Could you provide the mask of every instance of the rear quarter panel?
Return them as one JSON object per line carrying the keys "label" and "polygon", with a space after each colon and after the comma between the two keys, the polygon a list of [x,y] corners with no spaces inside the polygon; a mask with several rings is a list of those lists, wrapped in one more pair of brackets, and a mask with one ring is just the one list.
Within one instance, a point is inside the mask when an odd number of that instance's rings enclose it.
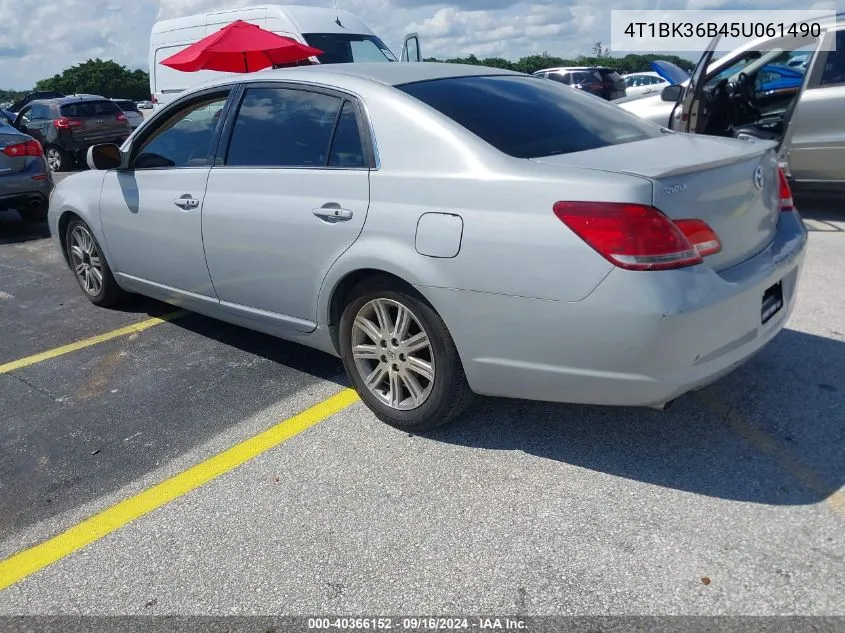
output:
{"label": "rear quarter panel", "polygon": [[[639,178],[547,165],[507,157],[465,130],[427,107],[417,107],[391,90],[366,101],[379,162],[378,168],[370,173],[371,202],[366,223],[358,240],[337,260],[323,283],[317,321],[325,322],[332,290],[345,275],[367,267],[387,271],[418,287],[436,287],[562,301],[578,301],[589,295],[611,270],[613,266],[572,233],[553,213],[553,204],[560,200],[602,200],[651,203],[651,183]],[[459,215],[463,222],[459,253],[453,257],[431,257],[418,253],[414,244],[419,217],[429,212]]]}

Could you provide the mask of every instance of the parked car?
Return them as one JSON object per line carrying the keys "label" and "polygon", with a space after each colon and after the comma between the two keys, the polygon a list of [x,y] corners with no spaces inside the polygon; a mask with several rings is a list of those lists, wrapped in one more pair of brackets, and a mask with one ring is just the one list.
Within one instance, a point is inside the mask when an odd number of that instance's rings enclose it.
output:
{"label": "parked car", "polygon": [[147,100],[148,101],[140,101],[136,104],[139,109],[153,109],[153,106],[152,102]]}
{"label": "parked car", "polygon": [[650,71],[646,72],[630,73],[621,76],[626,86],[626,96],[633,96],[658,93],[666,86],[670,84],[656,72]]}
{"label": "parked car", "polygon": [[0,118],[0,211],[16,210],[25,222],[44,222],[47,217],[49,195],[53,186],[52,176],[46,162],[40,143],[32,137],[17,130],[4,120]]}
{"label": "parked car", "polygon": [[230,76],[188,91],[155,114],[125,145],[97,145],[88,152],[90,170],[59,183],[50,203],[50,231],[87,297],[98,306],[116,305],[126,291],[143,294],[341,356],[354,389],[381,420],[408,431],[437,427],[464,411],[473,394],[581,403],[666,407],[675,398],[725,375],[773,339],[792,311],[807,235],[778,167],[772,144],[670,133],[594,96],[524,74],[479,66],[425,63],[321,65]]}
{"label": "parked car", "polygon": [[8,109],[13,113],[17,113],[25,106],[35,100],[60,98],[66,96],[58,91],[37,91],[28,94],[19,100],[13,103]]}
{"label": "parked car", "polygon": [[611,68],[599,67],[573,67],[571,68],[555,68],[545,69],[534,72],[534,76],[550,79],[573,87],[603,98],[607,100],[617,99],[626,96],[626,85],[620,74]]}
{"label": "parked car", "polygon": [[14,125],[21,131],[31,135],[40,142],[44,149],[48,164],[53,171],[64,171],[71,168],[78,159],[83,158],[88,148],[95,144],[105,142],[121,143],[132,133],[127,118],[115,102],[95,95],[34,101],[25,106],[18,114]]}
{"label": "parked car", "polygon": [[[844,193],[845,187],[845,83],[845,12],[835,21],[821,24],[821,37],[793,38],[765,38],[748,43],[713,62],[713,52],[719,41],[716,37],[702,56],[690,80],[679,86],[666,87],[660,95],[619,103],[620,107],[663,126],[691,133],[776,141],[780,160],[794,189]],[[788,70],[801,71],[789,65],[793,59],[809,59],[800,84],[785,75]],[[779,78],[772,77],[770,71],[778,67]]]}
{"label": "parked car", "polygon": [[144,122],[144,118],[135,102],[127,99],[112,99],[120,108],[126,116],[132,130],[136,129],[140,125]]}
{"label": "parked car", "polygon": [[225,76],[222,72],[207,70],[189,73],[178,71],[163,65],[161,61],[239,19],[249,22],[269,31],[323,51],[315,60],[322,64],[357,62],[419,62],[422,58],[418,33],[405,34],[401,51],[398,59],[385,43],[360,18],[346,11],[326,6],[307,6],[303,4],[270,4],[257,6],[209,11],[156,22],[151,32],[148,62],[151,98],[155,109],[171,100],[183,90],[208,80]]}

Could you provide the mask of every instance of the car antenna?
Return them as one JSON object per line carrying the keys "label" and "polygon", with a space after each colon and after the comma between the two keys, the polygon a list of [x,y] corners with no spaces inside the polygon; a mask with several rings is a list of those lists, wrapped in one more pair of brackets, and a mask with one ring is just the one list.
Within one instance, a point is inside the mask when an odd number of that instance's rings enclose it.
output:
{"label": "car antenna", "polygon": [[343,27],[343,26],[339,18],[338,0],[334,0],[333,2],[336,15],[336,19],[335,22],[338,26]]}

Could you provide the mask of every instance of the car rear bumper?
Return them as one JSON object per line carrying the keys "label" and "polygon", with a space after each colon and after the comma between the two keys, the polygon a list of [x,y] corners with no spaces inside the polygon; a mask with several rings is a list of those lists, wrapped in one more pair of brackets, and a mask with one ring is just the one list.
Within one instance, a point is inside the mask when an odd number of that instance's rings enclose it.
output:
{"label": "car rear bumper", "polygon": [[[741,264],[718,274],[705,265],[664,272],[637,272],[614,269],[589,297],[577,302],[560,302],[439,288],[420,288],[439,311],[454,338],[472,389],[482,395],[601,405],[657,406],[721,378],[754,355],[781,331],[793,309],[807,235],[798,214],[784,214],[775,240],[761,253]],[[783,308],[766,323],[762,323],[761,311],[764,292],[778,282],[782,284]]]}
{"label": "car rear bumper", "polygon": [[54,184],[44,158],[39,158],[29,161],[26,167],[23,171],[12,174],[6,174],[0,175],[0,210],[29,208],[40,205],[45,210]]}

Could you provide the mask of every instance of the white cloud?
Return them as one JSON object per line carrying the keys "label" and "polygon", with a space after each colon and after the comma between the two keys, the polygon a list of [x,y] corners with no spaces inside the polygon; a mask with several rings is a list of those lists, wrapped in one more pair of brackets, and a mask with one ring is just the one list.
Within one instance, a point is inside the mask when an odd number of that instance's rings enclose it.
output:
{"label": "white cloud", "polygon": [[[423,56],[452,57],[474,54],[480,57],[497,56],[513,59],[540,52],[566,57],[589,53],[596,41],[609,42],[609,9],[741,8],[759,8],[760,0],[748,0],[738,3],[733,0],[579,0],[566,3],[553,0],[456,0],[450,3],[431,0],[338,0],[340,7],[360,17],[398,54],[403,35],[412,30],[420,32]],[[41,4],[23,4],[18,0],[0,0],[0,88],[29,88],[39,79],[50,76],[91,57],[113,59],[132,68],[146,68],[149,33],[155,20],[241,5],[258,4],[261,0],[56,0]],[[767,0],[766,9],[793,8],[793,0]],[[833,8],[833,0],[814,2],[814,7]],[[332,0],[305,1],[310,4],[332,7]]]}

